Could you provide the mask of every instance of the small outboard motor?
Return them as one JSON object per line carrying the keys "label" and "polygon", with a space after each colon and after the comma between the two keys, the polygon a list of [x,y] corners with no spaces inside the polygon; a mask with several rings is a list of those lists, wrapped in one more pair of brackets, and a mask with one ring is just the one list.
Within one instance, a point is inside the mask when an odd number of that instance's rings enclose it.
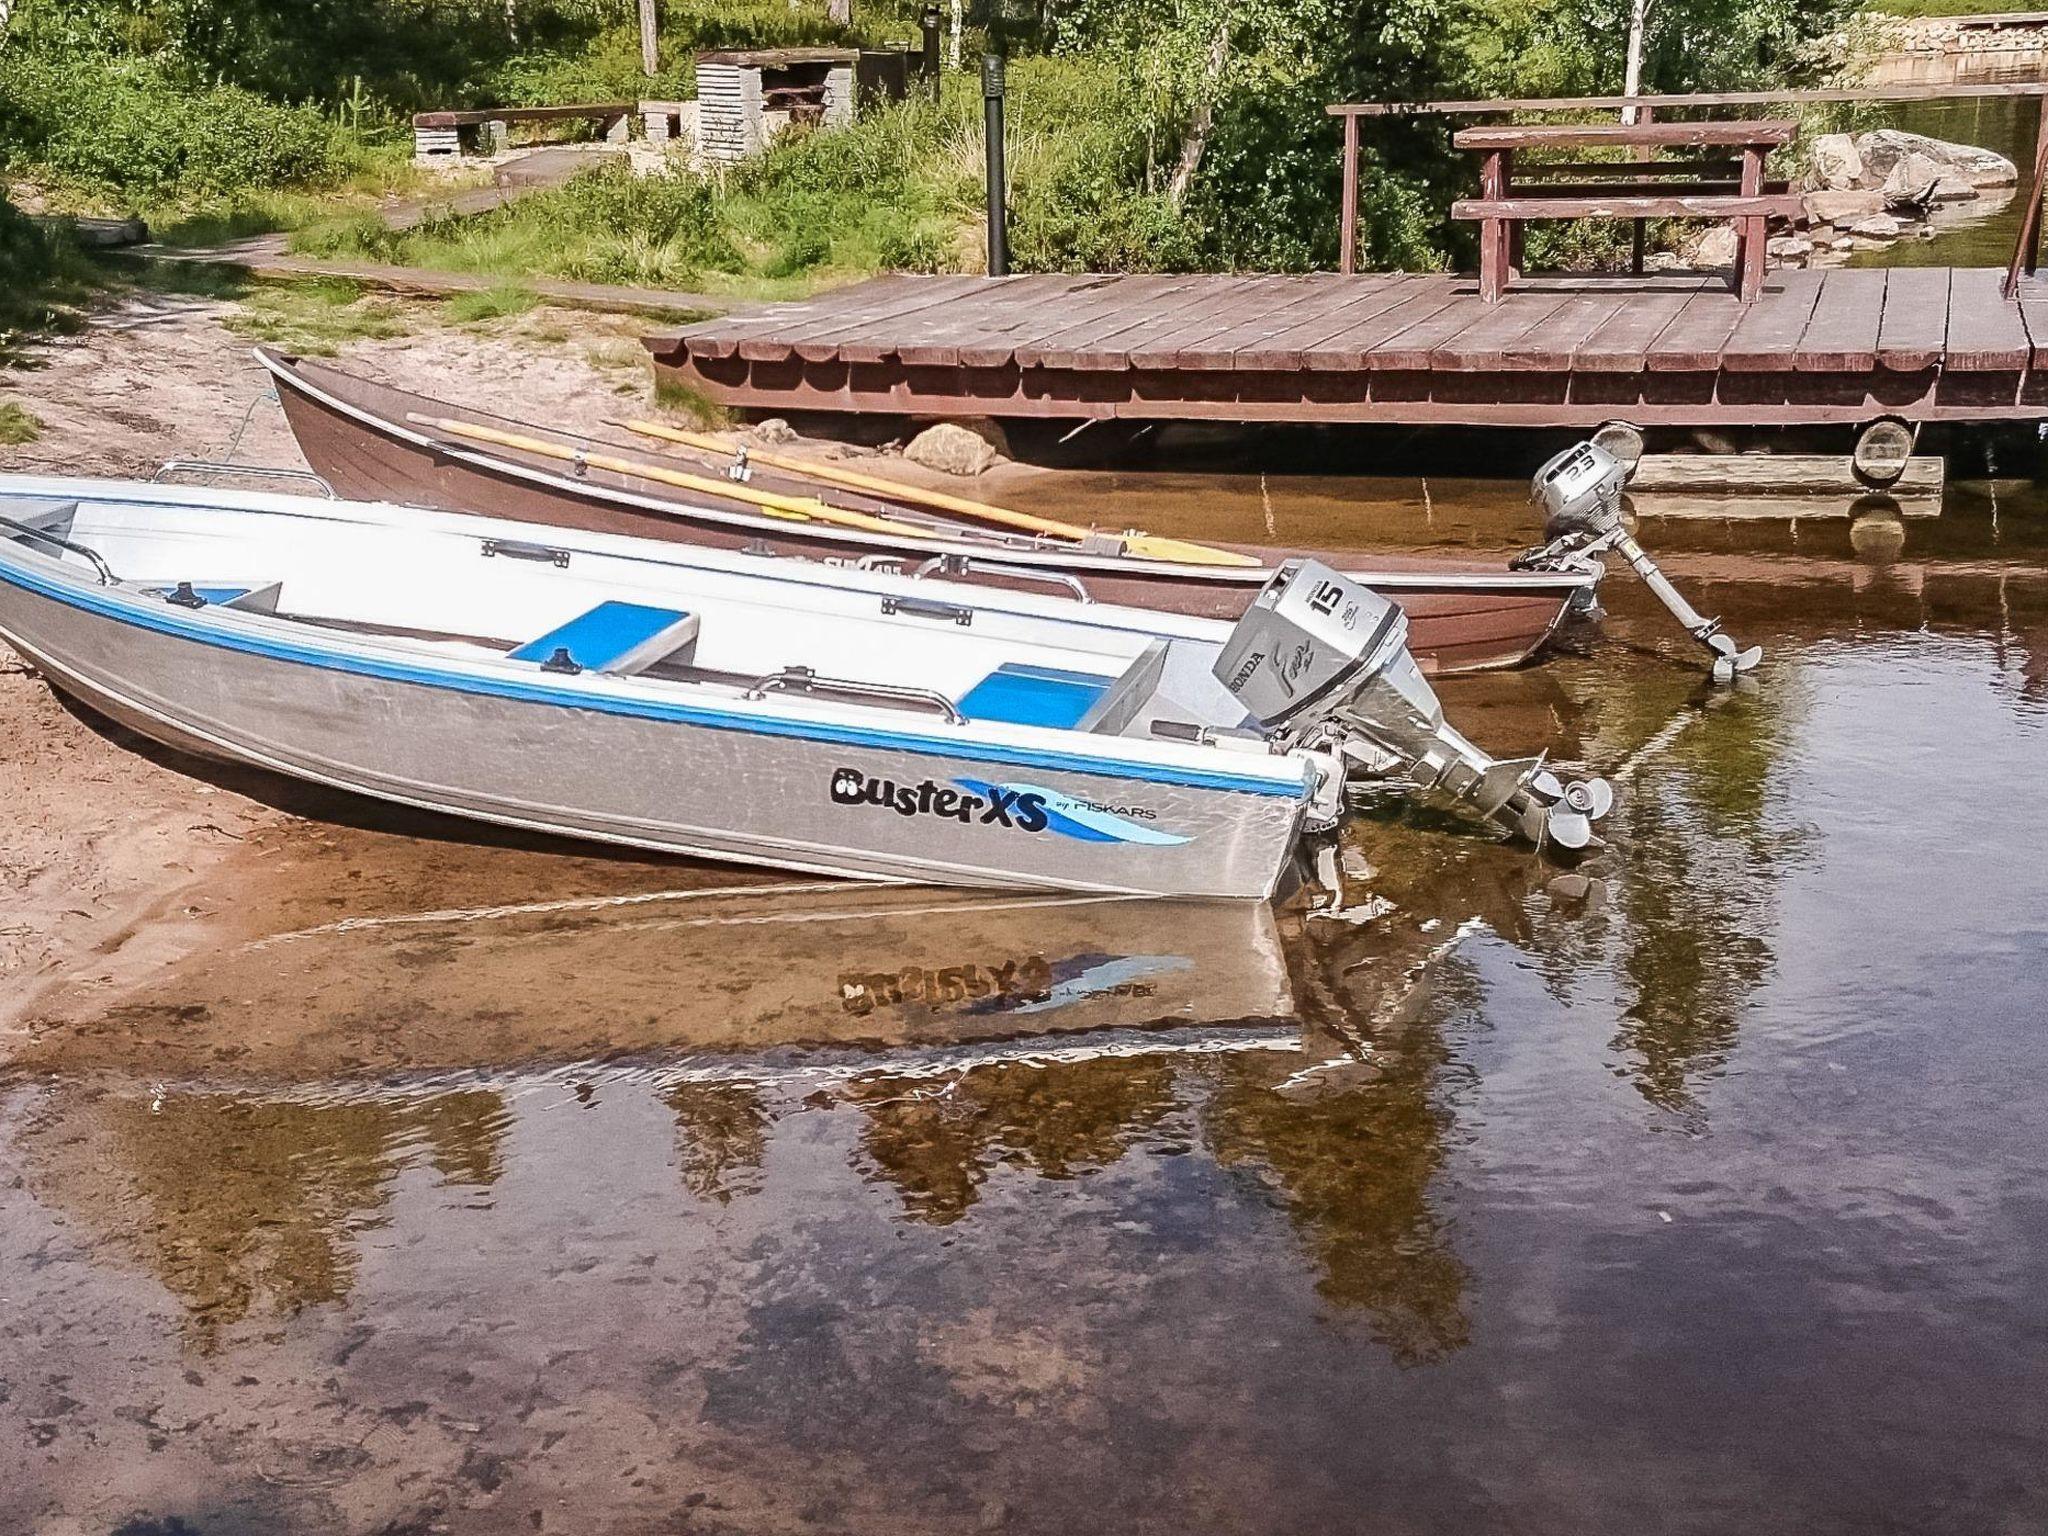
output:
{"label": "small outboard motor", "polygon": [[1595,442],[1587,441],[1552,457],[1535,474],[1531,493],[1544,512],[1546,545],[1514,562],[1521,569],[1553,569],[1586,564],[1611,547],[1620,551],[1641,579],[1696,640],[1714,655],[1712,678],[1719,683],[1755,669],[1762,657],[1762,647],[1742,648],[1720,629],[1720,620],[1703,618],[1678,592],[1626,528],[1621,502],[1627,471],[1618,459]]}
{"label": "small outboard motor", "polygon": [[1564,784],[1545,769],[1541,758],[1500,761],[1483,752],[1445,722],[1440,703],[1406,648],[1407,616],[1400,607],[1314,560],[1288,560],[1266,584],[1227,640],[1213,673],[1275,740],[1311,750],[1328,749],[1378,771],[1392,765],[1419,786],[1455,796],[1529,841],[1577,850],[1594,843],[1592,825],[1612,804],[1611,788],[1597,777]]}

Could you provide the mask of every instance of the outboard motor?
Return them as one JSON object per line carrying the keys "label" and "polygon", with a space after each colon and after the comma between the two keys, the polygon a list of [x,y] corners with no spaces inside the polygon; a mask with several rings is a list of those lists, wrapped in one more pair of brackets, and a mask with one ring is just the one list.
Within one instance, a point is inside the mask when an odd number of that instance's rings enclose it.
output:
{"label": "outboard motor", "polygon": [[1439,701],[1406,648],[1408,617],[1400,607],[1315,560],[1289,560],[1270,578],[1226,642],[1213,673],[1269,734],[1286,746],[1329,750],[1377,772],[1393,766],[1418,785],[1460,798],[1511,831],[1533,842],[1577,850],[1594,843],[1592,824],[1612,806],[1612,789],[1598,777],[1565,784],[1544,768],[1542,758],[1502,760],[1487,755],[1445,722]]}
{"label": "outboard motor", "polygon": [[1514,562],[1519,569],[1556,569],[1589,562],[1608,549],[1618,549],[1642,580],[1691,635],[1714,655],[1712,674],[1717,683],[1756,669],[1763,655],[1760,645],[1743,650],[1721,629],[1719,620],[1702,617],[1679,593],[1626,528],[1620,504],[1627,471],[1616,457],[1591,440],[1552,457],[1535,475],[1531,494],[1545,512],[1546,545]]}

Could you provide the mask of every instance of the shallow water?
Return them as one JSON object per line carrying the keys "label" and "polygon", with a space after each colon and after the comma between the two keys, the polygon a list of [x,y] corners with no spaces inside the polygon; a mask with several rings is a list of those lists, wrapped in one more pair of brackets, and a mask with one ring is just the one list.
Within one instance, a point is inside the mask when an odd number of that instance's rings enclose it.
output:
{"label": "shallow water", "polygon": [[[0,1532],[731,1531],[2020,1532],[2048,1527],[2048,1094],[2048,844],[2030,810],[2048,760],[2048,508],[2031,490],[1958,486],[1938,520],[1830,506],[1800,519],[1646,519],[1643,535],[1703,607],[1770,651],[1756,686],[1719,694],[1620,576],[1604,639],[1538,670],[1445,685],[1460,722],[1502,752],[1543,747],[1616,774],[1610,844],[1571,879],[1447,816],[1379,810],[1350,832],[1343,915],[868,889],[488,842],[315,799],[316,819],[253,843],[168,916],[162,966],[57,992],[0,1091]],[[1517,488],[1473,482],[1124,478],[1114,482],[1161,531],[1325,537],[1345,512],[1363,536],[1498,554],[1526,542]]]}

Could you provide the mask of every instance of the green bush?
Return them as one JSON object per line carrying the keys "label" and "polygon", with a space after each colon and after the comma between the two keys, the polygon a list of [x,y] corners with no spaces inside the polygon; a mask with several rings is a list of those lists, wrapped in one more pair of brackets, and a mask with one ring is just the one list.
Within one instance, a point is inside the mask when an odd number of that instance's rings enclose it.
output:
{"label": "green bush", "polygon": [[87,191],[138,201],[184,195],[216,195],[251,188],[329,180],[347,168],[350,156],[338,129],[312,108],[277,105],[238,87],[200,84],[173,69],[145,61],[86,55],[61,60],[16,50],[0,75],[0,148],[9,169],[42,175]]}

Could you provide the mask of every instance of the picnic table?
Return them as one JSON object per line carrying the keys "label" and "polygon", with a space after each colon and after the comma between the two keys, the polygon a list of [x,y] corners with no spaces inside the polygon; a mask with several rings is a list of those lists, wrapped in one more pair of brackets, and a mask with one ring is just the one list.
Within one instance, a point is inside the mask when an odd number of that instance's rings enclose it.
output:
{"label": "picnic table", "polygon": [[[1485,302],[1497,302],[1519,270],[1523,224],[1534,219],[1628,218],[1637,222],[1637,264],[1640,269],[1642,221],[1651,218],[1727,219],[1737,230],[1735,286],[1744,302],[1755,299],[1763,280],[1767,218],[1795,215],[1801,201],[1782,184],[1765,181],[1769,151],[1792,142],[1798,125],[1782,118],[1741,121],[1474,126],[1455,132],[1453,146],[1481,154],[1481,197],[1454,202],[1452,218],[1480,221],[1480,289]],[[1516,159],[1523,151],[1630,149],[1636,158],[1526,164]]]}
{"label": "picnic table", "polygon": [[463,150],[462,135],[480,130],[490,152],[501,152],[508,144],[511,123],[592,122],[611,142],[624,142],[630,133],[630,121],[637,104],[632,102],[604,102],[548,106],[426,111],[413,115],[416,157],[423,160],[459,157]]}

